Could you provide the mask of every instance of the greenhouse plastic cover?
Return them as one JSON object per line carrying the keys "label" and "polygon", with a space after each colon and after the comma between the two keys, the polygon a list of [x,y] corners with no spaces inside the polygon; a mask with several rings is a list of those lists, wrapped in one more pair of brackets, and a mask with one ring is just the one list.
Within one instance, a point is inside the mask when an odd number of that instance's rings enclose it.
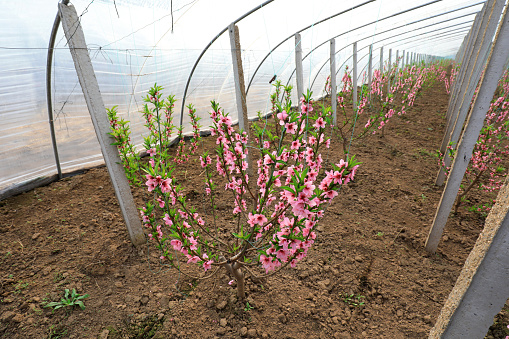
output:
{"label": "greenhouse plastic cover", "polygon": [[[295,87],[295,57],[295,33],[308,26],[301,34],[304,87],[312,89],[314,98],[324,95],[324,84],[329,73],[329,39],[336,37],[336,64],[339,82],[346,67],[352,65],[352,43],[357,41],[359,82],[364,78],[368,57],[369,45],[373,44],[373,68],[379,68],[380,47],[384,47],[384,64],[388,59],[388,50],[392,49],[392,62],[398,52],[423,53],[443,57],[454,57],[483,2],[460,0],[434,1],[430,0],[324,1],[276,0],[271,2],[227,0],[201,1],[76,0],[71,2],[79,16],[102,96],[106,107],[118,106],[119,115],[132,122],[132,137],[140,145],[145,132],[139,112],[148,89],[156,83],[164,87],[164,95],[174,94],[177,99],[174,122],[178,124],[185,88],[194,65],[205,47],[226,27],[249,11],[255,11],[238,22],[243,67],[246,86],[251,83],[246,99],[249,117],[268,112],[273,87],[269,82],[275,74],[283,84],[290,83]],[[0,136],[1,143],[0,191],[39,177],[52,175],[57,172],[50,134],[46,97],[46,62],[50,33],[59,7],[56,1],[27,0],[23,2],[2,1],[0,20]],[[63,31],[60,27],[57,35],[51,72],[53,109],[59,157],[63,172],[67,172],[104,163],[101,152]],[[189,84],[185,104],[194,104],[205,130],[209,125],[210,100],[214,99],[236,119],[237,114],[229,35],[227,30],[214,41],[198,63]],[[191,131],[184,117],[185,131]],[[320,20],[346,12],[317,24]],[[288,37],[286,41],[269,54],[269,52]],[[297,102],[295,90],[292,101]]]}

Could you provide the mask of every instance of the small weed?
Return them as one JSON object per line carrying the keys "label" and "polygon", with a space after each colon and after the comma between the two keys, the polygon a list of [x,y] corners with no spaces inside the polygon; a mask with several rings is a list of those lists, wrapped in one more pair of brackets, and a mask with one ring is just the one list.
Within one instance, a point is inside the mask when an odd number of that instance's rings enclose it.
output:
{"label": "small weed", "polygon": [[74,289],[70,293],[69,289],[65,289],[65,293],[63,299],[62,297],[60,301],[47,303],[44,307],[44,308],[51,307],[53,308],[53,312],[58,309],[60,308],[67,307],[73,307],[77,305],[78,306],[83,310],[85,309],[85,306],[82,300],[90,296],[88,295],[90,294],[81,295],[81,296],[77,293],[75,289]]}
{"label": "small weed", "polygon": [[376,236],[379,237],[380,237],[384,236],[384,232],[379,232],[381,231],[377,232]]}
{"label": "small weed", "polygon": [[244,311],[248,312],[249,311],[255,308],[253,307],[248,303],[250,302],[246,302],[246,307],[245,305]]}
{"label": "small weed", "polygon": [[355,295],[356,294],[351,294],[343,293],[342,296],[342,300],[346,303],[351,306],[358,307],[364,306],[365,304],[366,303],[362,300],[366,297],[359,294]]}
{"label": "small weed", "polygon": [[112,327],[107,327],[110,331],[108,338],[141,338],[146,339],[153,338],[156,334],[159,329],[163,326],[164,318],[160,318],[156,315],[151,315],[153,316],[148,316],[143,319],[139,321],[133,321],[132,319],[128,319],[124,320],[124,325],[122,328],[116,329]]}
{"label": "small weed", "polygon": [[66,329],[61,325],[51,325],[49,328],[49,332],[47,338],[48,339],[57,339],[65,337],[67,334],[67,329]]}
{"label": "small weed", "polygon": [[425,196],[422,192],[421,195],[419,195],[415,197],[414,196],[414,201],[418,202],[423,203],[426,201],[427,197],[428,196]]}
{"label": "small weed", "polygon": [[17,294],[21,293],[21,292],[29,286],[29,282],[24,282],[21,280],[15,285],[15,289],[14,293]]}
{"label": "small weed", "polygon": [[56,272],[53,277],[53,281],[54,283],[58,283],[60,281],[65,279],[65,278],[61,272]]}

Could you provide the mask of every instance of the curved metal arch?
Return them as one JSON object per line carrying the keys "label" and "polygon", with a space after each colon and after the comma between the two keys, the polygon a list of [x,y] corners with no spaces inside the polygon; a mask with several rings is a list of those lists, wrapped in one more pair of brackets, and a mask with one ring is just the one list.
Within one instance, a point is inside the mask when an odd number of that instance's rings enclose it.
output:
{"label": "curved metal arch", "polygon": [[[52,86],[51,82],[52,64],[54,52],[54,48],[57,32],[61,22],[60,15],[60,11],[58,8],[50,36],[47,56],[46,73],[46,96],[51,138],[58,176],[59,179],[62,179],[63,175],[62,174],[58,151],[56,138],[54,126],[54,122],[52,102],[52,97],[51,90]],[[69,0],[63,0],[61,4],[68,5]]]}
{"label": "curved metal arch", "polygon": [[[452,34],[448,33],[444,33],[438,34],[433,37],[433,41],[438,43],[443,40],[451,40],[455,39],[459,37],[463,37],[469,30],[469,29],[470,28],[466,29],[453,30],[457,32]],[[412,42],[408,42],[402,45],[403,46],[411,46],[407,48],[414,48],[420,44],[418,43],[414,43],[413,45],[409,45],[407,44]],[[424,39],[427,40],[427,38]]]}
{"label": "curved metal arch", "polygon": [[[381,34],[410,25],[435,17],[456,11],[466,8],[467,7],[463,7],[463,8],[452,10],[448,12],[439,14],[428,18],[422,19],[409,23],[380,32],[374,34],[357,40],[357,41],[361,41],[375,36]],[[424,26],[402,33],[403,34],[436,25],[442,23],[460,18],[479,13],[477,12],[462,15],[449,19],[445,20],[432,24]],[[325,43],[322,43],[314,48],[309,52],[302,58],[304,59],[312,53],[319,47]],[[329,57],[320,68],[318,72],[325,66],[330,59]],[[295,73],[295,69],[290,76],[290,80]],[[343,35],[343,34],[351,32],[352,30],[341,34],[335,37]],[[337,54],[342,50],[338,50],[335,54]],[[470,5],[469,7],[474,6],[474,5]],[[383,41],[382,39],[377,42]],[[452,27],[451,25],[447,27]],[[476,3],[478,4],[474,4],[477,5],[480,3]]]}
{"label": "curved metal arch", "polygon": [[[435,41],[440,41],[440,40],[453,37],[456,38],[457,35],[462,35],[470,29],[469,27],[461,27],[463,28],[458,28],[450,31],[438,33],[438,34],[429,37],[425,37],[424,40],[430,40],[433,38],[432,40]],[[421,42],[417,42],[413,44],[415,45],[409,45],[411,46],[406,48],[413,48],[421,44]],[[397,46],[408,46],[408,44],[412,44],[412,42],[407,42]],[[450,33],[453,32],[453,34]]]}
{"label": "curved metal arch", "polygon": [[[253,75],[246,89],[246,97],[248,93],[253,80],[257,72],[266,59],[280,46],[285,42],[295,36],[295,35],[304,31],[323,22],[333,18],[337,16],[341,15],[370,3],[377,0],[370,0],[365,2],[335,14],[329,17],[316,22],[300,30],[295,32],[291,35],[280,42],[263,58],[253,73]],[[442,0],[435,0],[440,1]]]}
{"label": "curved metal arch", "polygon": [[[431,2],[408,9],[371,22],[367,24],[363,25],[342,33],[332,38],[336,38],[345,34],[351,33],[356,30],[379,22],[390,18],[395,17],[408,12],[433,4],[442,0],[436,0]],[[282,41],[265,56],[257,67],[253,74],[251,79],[246,90],[246,96],[248,92],[256,74],[259,69],[263,63],[273,51],[283,43],[288,40],[292,36]],[[456,11],[464,9],[484,3],[486,1],[482,1],[477,3],[453,10],[435,15],[424,19],[420,20],[421,21],[429,19]],[[305,55],[303,58],[304,59],[312,53],[316,49],[322,46],[332,39],[330,38],[329,39],[316,46],[312,51]],[[402,27],[406,25],[402,25]]]}
{"label": "curved metal arch", "polygon": [[[184,110],[185,106],[185,101],[190,82],[196,68],[199,62],[205,53],[214,42],[227,30],[230,25],[230,23],[214,37],[207,45],[203,50],[195,62],[192,69],[187,81],[184,92],[182,100],[181,112],[180,117],[180,126],[182,126]],[[274,1],[275,0],[268,0],[249,11],[237,19],[232,22],[234,25],[246,17]]]}
{"label": "curved metal arch", "polygon": [[[460,23],[440,28],[432,31],[426,32],[419,34],[406,38],[395,41],[394,43],[410,38],[440,30],[452,27],[471,22],[472,21],[468,21]],[[424,26],[401,34],[404,34],[428,27],[445,22],[451,20],[445,20],[434,24]],[[322,65],[317,72],[317,73],[311,87],[313,86],[317,76],[322,69],[327,63],[330,59],[329,57]],[[379,34],[377,33],[357,40],[357,42],[370,38]],[[394,37],[388,37],[383,39],[382,39],[372,43],[373,45],[380,42],[393,38]],[[351,43],[336,52],[336,55],[345,48],[351,45]],[[289,81],[295,73],[295,68],[289,77]],[[368,47],[368,45],[358,50],[358,52]],[[393,29],[391,29],[380,33],[385,33]],[[463,17],[464,15],[454,18],[455,19]],[[396,27],[395,30],[400,27]],[[475,14],[474,12],[470,14]]]}

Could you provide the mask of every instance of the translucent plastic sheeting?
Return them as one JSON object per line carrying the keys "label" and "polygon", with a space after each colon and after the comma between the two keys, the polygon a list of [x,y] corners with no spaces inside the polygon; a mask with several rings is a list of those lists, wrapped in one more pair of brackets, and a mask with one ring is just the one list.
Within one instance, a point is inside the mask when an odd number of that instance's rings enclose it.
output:
{"label": "translucent plastic sheeting", "polygon": [[[336,66],[343,65],[337,76],[340,81],[345,65],[351,66],[352,43],[358,41],[360,78],[367,62],[368,45],[373,44],[373,69],[379,68],[379,47],[384,46],[384,60],[387,61],[389,48],[393,49],[393,62],[396,49],[445,57],[453,56],[459,47],[475,13],[482,8],[478,5],[413,24],[411,22],[480,2],[463,0],[434,1],[429,0],[325,1],[276,0],[259,9],[238,23],[246,85],[253,79],[247,98],[248,115],[252,117],[270,110],[269,94],[274,90],[269,81],[274,75],[285,84],[289,81],[295,88],[295,76],[290,77],[295,67],[295,40],[293,36],[262,61],[269,51],[282,41],[308,25],[314,25],[301,33],[302,55],[311,54],[303,60],[304,86],[313,90],[315,98],[322,95],[326,77],[330,74],[328,63],[323,67],[329,57],[329,39],[341,34],[336,40]],[[165,95],[174,94],[177,99],[174,122],[178,124],[184,92],[192,68],[203,49],[219,32],[245,13],[261,5],[262,1],[204,0],[143,1],[129,0],[77,0],[72,2],[80,16],[90,54],[106,107],[117,106],[121,116],[132,121],[132,138],[140,146],[145,132],[139,112],[148,89],[155,83],[163,86]],[[56,1],[27,0],[21,5],[12,1],[1,2],[0,29],[0,140],[3,146],[0,150],[0,191],[34,178],[55,174],[56,168],[50,137],[46,104],[45,81],[47,48],[52,25],[58,8]],[[100,149],[61,27],[56,42],[52,78],[52,91],[58,149],[63,172],[103,163]],[[214,99],[236,119],[235,89],[228,31],[211,45],[198,64],[190,81],[185,104],[194,104],[205,130],[209,125],[210,100]],[[464,30],[455,32],[444,29],[445,37],[435,36],[432,30],[465,21]],[[387,19],[383,18],[418,6],[424,7]],[[313,23],[343,11],[348,12],[319,24]],[[437,22],[464,14],[472,14],[444,23]],[[374,34],[405,24],[409,25],[374,36]],[[185,133],[191,131],[184,116]],[[294,92],[292,99],[296,104],[299,96]],[[436,25],[411,31],[435,23]],[[349,11],[352,7],[368,3]]]}

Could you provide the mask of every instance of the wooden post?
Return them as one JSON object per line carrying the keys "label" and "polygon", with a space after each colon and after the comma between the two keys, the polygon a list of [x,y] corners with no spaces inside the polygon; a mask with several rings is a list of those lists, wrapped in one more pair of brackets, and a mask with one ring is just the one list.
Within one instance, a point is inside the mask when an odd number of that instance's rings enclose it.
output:
{"label": "wooden post", "polygon": [[302,97],[304,93],[303,78],[302,54],[302,50],[301,37],[300,33],[296,33],[298,34],[295,34],[295,55],[296,71],[297,93],[297,97],[299,101],[301,97]]}
{"label": "wooden post", "polygon": [[[369,51],[368,70],[368,88],[370,92],[371,93],[372,75],[372,63],[373,55],[372,57],[373,49],[371,44],[369,47]],[[371,98],[371,94],[370,95]]]}
{"label": "wooden post", "polygon": [[402,53],[401,64],[401,68],[404,68],[405,66],[405,52],[403,49]]}
{"label": "wooden post", "polygon": [[399,61],[400,63],[399,54],[399,50],[396,50],[395,64],[395,69],[394,82],[396,82],[398,77],[399,67]]}
{"label": "wooden post", "polygon": [[[482,15],[483,14],[486,6],[483,6],[482,10],[476,14],[474,21],[467,35],[467,40],[465,41],[466,45],[463,47],[463,51],[461,57],[458,61],[460,65],[467,64],[469,56],[473,47],[473,43],[477,35],[480,22]],[[460,67],[459,72],[456,77],[456,81],[455,81],[458,85],[462,85],[462,80],[466,71],[466,67]],[[456,96],[459,90],[460,90],[460,86],[457,86],[456,91],[452,97],[455,100],[457,100]],[[453,100],[452,104],[456,103]],[[450,113],[448,110],[448,114]]]}
{"label": "wooden post", "polygon": [[409,61],[410,57],[409,59],[410,53],[411,52],[407,52],[406,59],[406,65],[409,65]]}
{"label": "wooden post", "polygon": [[[504,0],[491,0],[486,3],[486,9],[483,14],[476,37],[467,62],[465,66],[464,85],[464,90],[461,94],[461,98],[458,98],[451,117],[455,116],[455,119],[451,119],[441,145],[441,152],[445,153],[444,162],[446,167],[450,166],[451,160],[448,154],[445,150],[451,141],[455,147],[459,138],[470,107],[470,100],[474,93],[481,72],[481,68],[484,64],[484,55],[490,46],[490,43],[495,32],[504,4]],[[442,185],[445,180],[445,172],[442,168],[437,175],[436,185]]]}
{"label": "wooden post", "polygon": [[73,5],[66,5],[59,3],[59,11],[63,27],[75,66],[79,80],[95,130],[108,171],[132,242],[136,246],[143,245],[146,241],[139,217],[139,214],[133,199],[128,181],[118,153],[117,147],[111,144],[114,140],[109,136],[110,130],[110,126],[106,111],[88,51],[80,21]]}
{"label": "wooden post", "polygon": [[392,49],[389,49],[388,64],[388,70],[387,89],[387,95],[389,95],[391,88],[391,80],[390,82],[392,62],[391,60],[392,54]]}
{"label": "wooden post", "polygon": [[[244,76],[243,72],[239,31],[238,27],[233,23],[229,25],[229,34],[232,57],[236,97],[236,104],[238,112],[239,127],[246,132],[249,141],[252,142],[247,111]],[[248,153],[246,160],[248,164],[248,175],[252,176],[253,166]]]}
{"label": "wooden post", "polygon": [[479,236],[474,247],[470,253],[452,291],[446,301],[436,322],[429,335],[429,339],[470,338],[484,338],[496,315],[503,307],[505,302],[509,297],[509,262],[506,257],[509,252],[509,176],[499,193],[495,205],[487,217],[483,231]]}
{"label": "wooden post", "polygon": [[379,62],[380,75],[382,75],[384,69],[383,56],[383,45],[380,49],[380,64]]}
{"label": "wooden post", "polygon": [[353,107],[353,113],[356,114],[357,112],[357,60],[357,42],[353,42],[353,62],[352,79],[353,91],[352,95]]}
{"label": "wooden post", "polygon": [[330,75],[331,97],[331,106],[333,118],[333,125],[335,126],[337,123],[337,92],[336,77],[335,44],[335,40],[334,38],[330,40]]}
{"label": "wooden post", "polygon": [[472,106],[472,110],[459,145],[457,151],[440,203],[435,216],[433,224],[426,242],[426,251],[433,253],[436,251],[437,247],[450,212],[456,197],[466,169],[470,160],[474,147],[484,123],[486,113],[489,107],[500,78],[504,70],[504,66],[509,56],[509,22],[509,18],[506,14],[507,6],[502,18],[500,27],[492,47],[485,72],[480,80],[480,87]]}
{"label": "wooden post", "polygon": [[[450,134],[453,127],[448,125],[450,124],[452,119],[451,116],[453,113],[453,109],[460,92],[461,91],[466,89],[466,85],[463,81],[464,75],[466,71],[465,67],[461,66],[457,75],[456,76],[453,86],[453,88],[450,93],[450,98],[446,115],[446,131],[444,134],[444,139],[441,144],[444,145],[444,141]],[[469,55],[469,52],[472,47],[472,43],[476,34],[481,15],[479,12],[476,16],[467,36],[466,44],[462,53],[462,57],[458,62],[462,65],[467,63],[467,55]],[[446,145],[441,147],[440,151],[444,154]],[[483,12],[485,7],[483,5]]]}
{"label": "wooden post", "polygon": [[249,132],[246,101],[244,77],[243,73],[239,32],[238,28],[233,22],[229,27],[230,47],[231,45],[232,60],[234,76],[236,99],[236,103],[238,114],[239,125],[241,129],[247,132],[250,137]]}

